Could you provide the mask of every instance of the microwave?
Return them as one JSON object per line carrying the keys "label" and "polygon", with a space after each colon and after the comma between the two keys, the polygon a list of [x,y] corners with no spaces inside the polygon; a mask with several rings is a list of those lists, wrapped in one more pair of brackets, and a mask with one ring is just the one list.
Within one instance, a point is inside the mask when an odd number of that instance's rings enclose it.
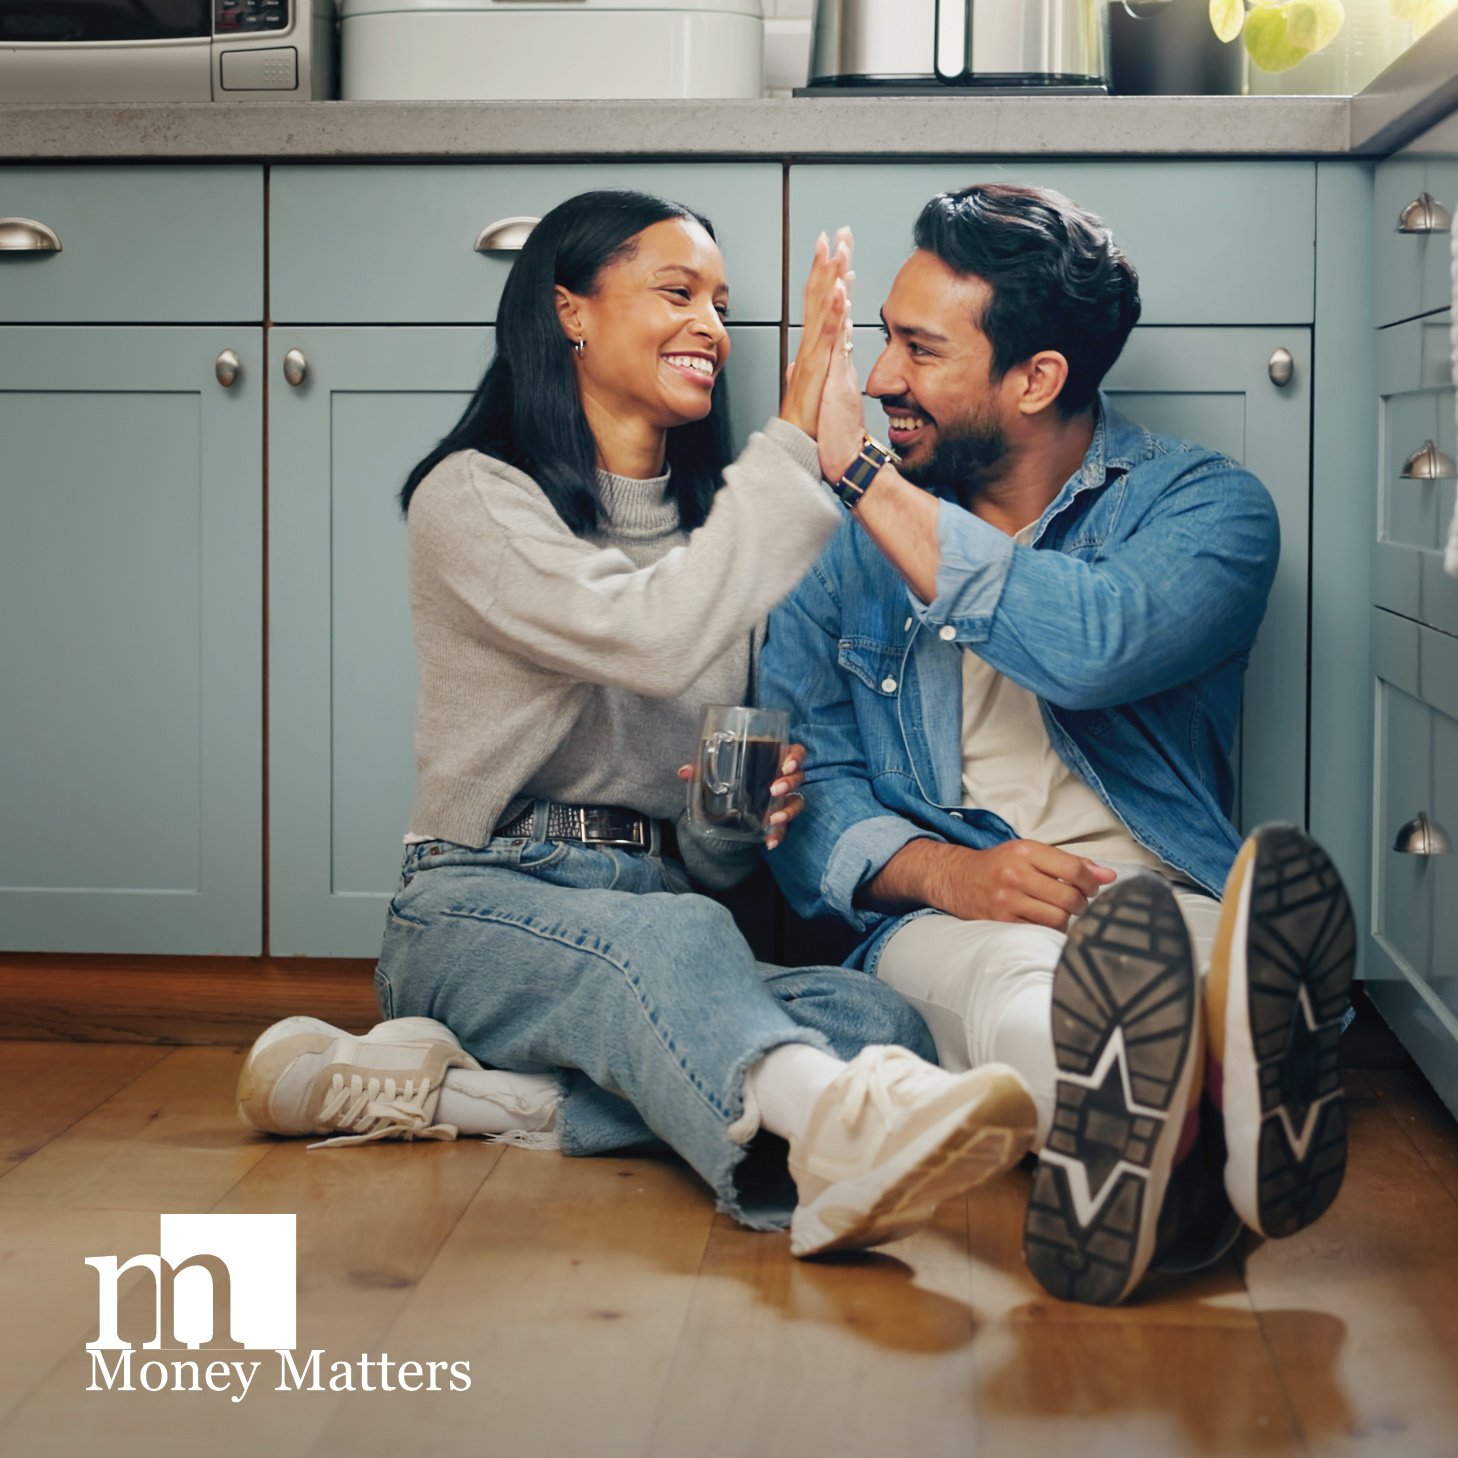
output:
{"label": "microwave", "polygon": [[324,99],[335,95],[337,67],[336,0],[0,0],[0,102],[86,102],[109,103]]}

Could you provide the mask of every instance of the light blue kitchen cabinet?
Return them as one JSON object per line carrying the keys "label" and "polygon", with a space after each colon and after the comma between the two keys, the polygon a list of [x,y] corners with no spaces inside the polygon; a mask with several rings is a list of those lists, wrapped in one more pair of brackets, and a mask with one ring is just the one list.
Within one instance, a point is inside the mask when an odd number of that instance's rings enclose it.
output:
{"label": "light blue kitchen cabinet", "polygon": [[208,320],[259,321],[263,318],[264,242],[264,179],[261,165],[172,164],[0,167],[0,217],[25,220],[34,250],[8,251],[0,262],[0,319],[8,323],[188,323]]}
{"label": "light blue kitchen cabinet", "polygon": [[[488,361],[492,331],[482,328],[316,328],[275,326],[269,339],[269,950],[280,956],[372,956],[378,954],[386,902],[394,890],[414,792],[413,728],[417,680],[409,617],[405,527],[395,497],[408,471],[459,418]],[[741,442],[777,409],[780,350],[778,329],[735,328],[727,375],[735,440]],[[281,370],[288,352],[299,351],[303,383],[289,386]]]}
{"label": "light blue kitchen cabinet", "polygon": [[350,324],[402,322],[420,324],[495,323],[500,293],[521,244],[509,224],[537,218],[576,193],[603,188],[626,188],[654,193],[684,204],[711,218],[724,256],[733,319],[746,323],[777,322],[781,317],[783,238],[783,171],[778,163],[633,163],[607,159],[582,164],[406,165],[276,165],[270,173],[271,317],[275,322]]}
{"label": "light blue kitchen cabinet", "polygon": [[[254,955],[261,951],[262,815],[262,329],[213,325],[204,327],[0,327],[0,432],[5,523],[0,550],[0,950]],[[236,356],[237,378],[227,378],[228,351]]]}
{"label": "light blue kitchen cabinet", "polygon": [[1458,638],[1378,608],[1372,611],[1371,636],[1376,708],[1372,842],[1373,876],[1367,987],[1372,998],[1452,1110],[1458,1111],[1458,855],[1422,853],[1424,842],[1403,831],[1421,814],[1446,834],[1449,844],[1458,833]]}
{"label": "light blue kitchen cabinet", "polygon": [[[1452,300],[1451,267],[1451,216],[1458,211],[1458,116],[1451,116],[1414,140],[1400,152],[1377,165],[1373,217],[1376,270],[1373,284],[1379,327],[1449,307]],[[1431,197],[1432,209],[1423,203]]]}
{"label": "light blue kitchen cabinet", "polygon": [[790,321],[802,322],[802,285],[817,234],[849,223],[856,235],[854,313],[859,324],[873,323],[898,269],[912,249],[912,226],[923,205],[935,194],[979,182],[1004,182],[1054,188],[1104,218],[1139,273],[1144,324],[1292,324],[1312,321],[1315,220],[1315,166],[1307,162],[1095,161],[1039,162],[992,160],[884,164],[798,164],[790,168]]}
{"label": "light blue kitchen cabinet", "polygon": [[[1458,581],[1443,573],[1442,551],[1454,513],[1456,485],[1450,465],[1458,456],[1458,440],[1455,436],[1455,400],[1450,351],[1450,314],[1445,312],[1379,330],[1376,335],[1376,380],[1380,417],[1376,518],[1372,565],[1372,601],[1376,605],[1451,633],[1458,633]],[[1440,458],[1448,463],[1437,477],[1423,474]]]}
{"label": "light blue kitchen cabinet", "polygon": [[[1295,326],[1282,329],[1141,328],[1134,332],[1105,384],[1117,409],[1154,431],[1193,440],[1242,462],[1265,483],[1278,509],[1283,548],[1265,619],[1247,670],[1238,760],[1237,823],[1248,829],[1271,819],[1306,823],[1306,685],[1309,501],[1310,330]],[[883,344],[878,330],[857,328],[856,359],[864,378]],[[1287,386],[1275,386],[1269,375],[1270,357],[1280,347],[1293,356],[1294,372]],[[884,439],[887,423],[880,406],[870,402],[867,428]],[[798,331],[791,331],[792,351],[798,343]]]}

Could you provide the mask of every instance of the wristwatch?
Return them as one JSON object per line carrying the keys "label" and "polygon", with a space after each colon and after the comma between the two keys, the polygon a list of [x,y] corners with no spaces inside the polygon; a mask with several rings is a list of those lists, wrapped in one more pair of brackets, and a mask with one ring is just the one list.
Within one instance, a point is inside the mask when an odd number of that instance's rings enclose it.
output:
{"label": "wristwatch", "polygon": [[883,466],[897,462],[898,457],[890,450],[865,433],[860,452],[839,482],[831,484],[833,491],[853,512]]}

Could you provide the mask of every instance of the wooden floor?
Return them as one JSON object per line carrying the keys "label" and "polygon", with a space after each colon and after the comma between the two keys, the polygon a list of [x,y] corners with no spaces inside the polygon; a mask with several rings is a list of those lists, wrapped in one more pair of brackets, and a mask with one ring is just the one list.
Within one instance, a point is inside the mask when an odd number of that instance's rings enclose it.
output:
{"label": "wooden floor", "polygon": [[[957,1458],[1332,1454],[1451,1457],[1458,1452],[1458,1130],[1423,1085],[1401,1071],[1350,1076],[1351,1162],[1343,1196],[1320,1224],[1287,1243],[1248,1243],[1224,1266],[1192,1282],[1151,1282],[1134,1303],[1113,1312],[1055,1304],[1022,1269],[1018,1242],[1028,1179],[1020,1172],[941,1211],[935,1228],[876,1254],[813,1264],[790,1260],[785,1236],[750,1233],[715,1215],[697,1180],[668,1158],[585,1160],[485,1144],[383,1145],[320,1151],[249,1135],[232,1117],[239,1050],[21,1042],[2,1045],[9,1072],[0,1119],[0,1454],[98,1458],[497,1455],[507,1458],[823,1458]],[[159,1212],[298,1212],[298,1347],[334,1360],[469,1361],[469,1392],[276,1392],[272,1356],[242,1403],[214,1393],[87,1392],[98,1283],[84,1257],[157,1252]],[[122,1297],[123,1321],[152,1299],[141,1281]]]}

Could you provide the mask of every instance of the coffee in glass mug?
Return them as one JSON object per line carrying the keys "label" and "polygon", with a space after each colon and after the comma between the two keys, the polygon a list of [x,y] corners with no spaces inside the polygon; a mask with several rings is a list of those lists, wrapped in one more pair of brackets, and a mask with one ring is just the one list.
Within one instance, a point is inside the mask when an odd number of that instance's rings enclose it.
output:
{"label": "coffee in glass mug", "polygon": [[789,716],[785,710],[713,705],[704,709],[688,796],[689,820],[700,833],[710,838],[748,842],[765,840],[769,833],[768,819],[775,807],[769,788],[779,779],[788,748]]}

